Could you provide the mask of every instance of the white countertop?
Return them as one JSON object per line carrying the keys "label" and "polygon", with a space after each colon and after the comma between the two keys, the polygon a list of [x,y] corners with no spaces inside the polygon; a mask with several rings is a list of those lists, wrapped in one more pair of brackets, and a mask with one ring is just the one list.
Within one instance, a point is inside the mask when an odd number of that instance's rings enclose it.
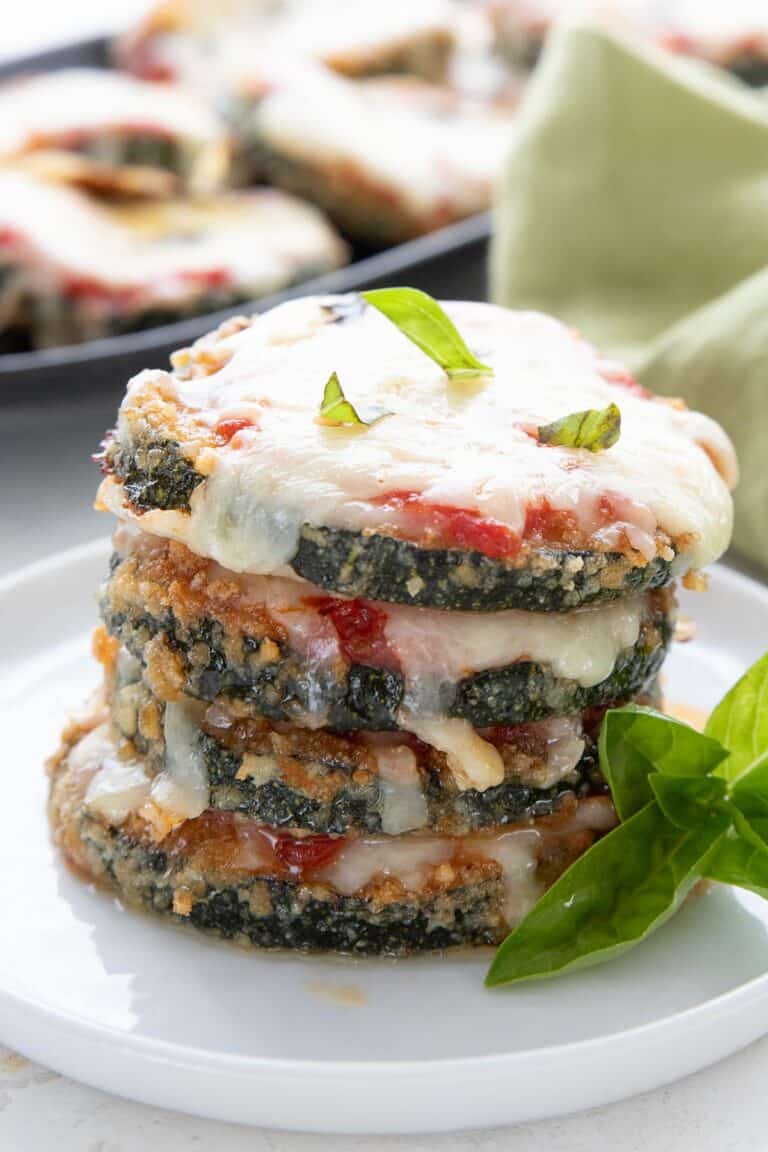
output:
{"label": "white countertop", "polygon": [[186,1152],[191,1149],[221,1152],[391,1152],[402,1147],[411,1152],[639,1152],[760,1152],[766,1148],[765,1086],[768,1063],[768,1037],[718,1066],[664,1089],[622,1103],[563,1119],[519,1126],[511,1129],[421,1137],[325,1137],[260,1130],[199,1120],[124,1101],[72,1082],[0,1048],[0,1146],[6,1152],[136,1152]]}

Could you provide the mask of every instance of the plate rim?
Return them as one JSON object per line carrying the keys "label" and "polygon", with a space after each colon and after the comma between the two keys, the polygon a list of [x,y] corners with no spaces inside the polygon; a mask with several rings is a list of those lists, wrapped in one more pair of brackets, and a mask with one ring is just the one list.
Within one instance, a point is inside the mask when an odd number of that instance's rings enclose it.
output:
{"label": "plate rim", "polygon": [[[710,1025],[739,1010],[768,998],[768,971],[706,1000],[653,1021],[588,1038],[518,1050],[477,1055],[400,1060],[392,1059],[367,1061],[299,1059],[218,1052],[202,1047],[123,1032],[100,1022],[57,1008],[26,995],[0,987],[0,1005],[16,1006],[39,1014],[76,1038],[95,1044],[109,1043],[127,1054],[183,1065],[186,1070],[262,1074],[267,1070],[275,1074],[329,1078],[366,1079],[376,1074],[426,1077],[431,1074],[509,1070],[520,1064],[558,1059],[576,1059],[626,1043],[630,1040],[661,1040],[664,1032],[702,1023]],[[0,598],[4,599],[31,582],[51,575],[62,568],[95,561],[109,552],[109,537],[98,537],[10,571],[0,578]],[[768,587],[722,562],[711,567],[734,594],[743,588],[768,600]],[[489,995],[510,996],[510,989],[486,990]]]}
{"label": "plate rim", "polygon": [[[707,999],[650,1021],[582,1038],[504,1052],[402,1059],[323,1059],[238,1053],[135,1033],[58,1006],[9,985],[0,987],[0,1025],[3,1041],[29,1057],[82,1082],[147,1104],[214,1119],[296,1131],[360,1134],[401,1135],[528,1122],[600,1106],[660,1087],[723,1059],[768,1033],[768,970]],[[0,605],[40,579],[50,579],[63,568],[96,563],[108,555],[109,537],[98,537],[0,575]],[[768,601],[768,586],[721,562],[714,567],[728,597],[742,594]],[[587,1083],[577,1068],[601,1068],[597,1083]],[[497,988],[483,994],[513,997],[516,988]],[[341,1094],[352,1086],[351,1099]]]}

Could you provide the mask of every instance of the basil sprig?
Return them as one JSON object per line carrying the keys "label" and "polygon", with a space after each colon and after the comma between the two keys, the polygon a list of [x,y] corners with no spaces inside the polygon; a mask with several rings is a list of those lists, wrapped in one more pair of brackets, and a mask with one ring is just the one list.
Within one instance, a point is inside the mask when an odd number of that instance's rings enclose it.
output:
{"label": "basil sprig", "polygon": [[480,376],[493,376],[493,369],[480,361],[473,355],[453,323],[435,299],[420,290],[404,287],[365,291],[361,294],[367,303],[379,310],[411,341],[442,368],[451,379],[464,380]]}
{"label": "basil sprig", "polygon": [[333,372],[326,383],[317,419],[319,423],[332,427],[351,426],[367,427],[386,416],[392,414],[382,409],[376,409],[359,413],[355,407],[345,396],[336,372]]}
{"label": "basil sprig", "polygon": [[590,409],[572,413],[538,428],[538,438],[540,443],[552,446],[583,448],[594,453],[603,451],[613,446],[619,440],[621,429],[621,413],[616,404],[611,403],[604,409]]}
{"label": "basil sprig", "polygon": [[704,734],[650,709],[632,706],[607,712],[600,735],[600,764],[622,823],[597,842],[561,875],[499,948],[486,978],[488,987],[551,976],[608,960],[631,948],[671,917],[696,881],[708,878],[749,889],[768,898],[768,653],[744,675],[712,713]]}

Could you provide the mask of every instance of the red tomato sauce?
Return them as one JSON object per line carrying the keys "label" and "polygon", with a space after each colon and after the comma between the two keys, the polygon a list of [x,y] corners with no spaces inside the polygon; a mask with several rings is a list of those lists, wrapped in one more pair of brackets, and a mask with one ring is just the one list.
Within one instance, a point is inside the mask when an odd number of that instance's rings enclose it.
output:
{"label": "red tomato sauce", "polygon": [[498,520],[484,516],[478,512],[424,501],[418,493],[395,491],[376,501],[380,505],[384,505],[398,511],[405,510],[413,519],[414,527],[420,530],[433,543],[447,547],[454,547],[478,551],[492,558],[499,559],[514,557],[519,550],[521,541],[517,534]]}
{"label": "red tomato sauce", "polygon": [[306,602],[317,610],[320,615],[329,617],[337,633],[342,653],[350,663],[369,664],[392,669],[399,669],[399,662],[395,653],[391,650],[385,634],[387,618],[386,612],[367,601],[361,599],[343,600],[331,597],[309,597]]}
{"label": "red tomato sauce", "polygon": [[229,443],[237,433],[245,429],[253,426],[253,421],[245,417],[240,418],[235,418],[223,419],[217,422],[215,429],[217,436],[225,443]]}
{"label": "red tomato sauce", "polygon": [[[163,846],[172,852],[180,852],[193,857],[199,866],[250,872],[258,874],[307,878],[332,862],[346,844],[345,838],[316,834],[300,837],[261,826],[254,822],[238,820],[232,812],[209,810],[196,819],[187,821],[166,839]],[[249,865],[243,850],[249,843],[254,846],[253,863]]]}
{"label": "red tomato sauce", "polygon": [[333,838],[319,833],[300,838],[284,835],[278,837],[273,846],[273,850],[279,862],[291,872],[303,876],[310,872],[317,871],[334,860],[344,845],[344,838]]}
{"label": "red tomato sauce", "polygon": [[226,287],[231,283],[231,275],[229,270],[223,266],[206,269],[194,269],[184,270],[179,273],[179,279],[184,282],[213,290]]}

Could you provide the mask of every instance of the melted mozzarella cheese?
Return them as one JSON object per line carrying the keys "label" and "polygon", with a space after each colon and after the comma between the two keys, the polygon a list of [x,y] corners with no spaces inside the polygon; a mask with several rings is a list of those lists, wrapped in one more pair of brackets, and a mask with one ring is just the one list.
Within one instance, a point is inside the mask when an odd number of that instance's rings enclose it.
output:
{"label": "melted mozzarella cheese", "polygon": [[379,777],[379,808],[382,831],[388,835],[397,835],[423,827],[428,823],[428,810],[415,755],[412,750],[402,745],[390,746],[385,745],[373,748]]}
{"label": "melted mozzarella cheese", "polygon": [[389,0],[385,5],[378,0],[281,0],[265,3],[251,3],[198,0],[183,7],[183,22],[174,21],[172,35],[161,20],[158,37],[150,42],[150,58],[164,63],[186,85],[219,92],[235,85],[257,93],[276,76],[319,59],[343,71],[360,72],[381,70],[377,65],[388,63],[388,56],[411,43],[437,36],[450,37],[455,15],[448,0]]}
{"label": "melted mozzarella cheese", "polygon": [[165,767],[152,783],[151,799],[161,811],[170,815],[176,823],[198,816],[209,806],[209,785],[206,765],[201,747],[199,727],[186,704],[166,703],[163,727],[165,746]]}
{"label": "melted mozzarella cheese", "polygon": [[304,70],[293,82],[279,85],[260,103],[255,114],[255,129],[263,145],[280,156],[324,167],[333,181],[339,171],[358,170],[368,185],[382,187],[395,196],[400,205],[418,215],[444,211],[448,205],[457,216],[481,211],[489,206],[493,185],[509,143],[512,115],[455,95],[450,104],[442,91],[384,81],[350,81],[325,70]]}
{"label": "melted mozzarella cheese", "polygon": [[536,875],[537,857],[540,840],[538,832],[531,830],[513,830],[496,835],[474,838],[471,842],[470,851],[494,860],[502,870],[505,893],[503,910],[506,922],[510,925],[518,923],[535,903],[541,894],[543,885]]}
{"label": "melted mozzarella cheese", "polygon": [[504,888],[503,914],[508,925],[516,924],[535,902],[541,892],[541,884],[536,875],[540,836],[535,829],[514,829],[502,833],[477,835],[458,840],[447,837],[421,837],[411,836],[400,838],[371,837],[348,841],[333,862],[317,875],[343,895],[351,896],[361,892],[375,879],[390,877],[399,881],[407,892],[419,893],[441,865],[450,865],[460,844],[463,856],[471,859],[484,858],[495,861],[500,866]]}
{"label": "melted mozzarella cheese", "polygon": [[69,138],[89,135],[107,131],[145,132],[184,138],[197,143],[224,143],[223,127],[208,106],[188,91],[165,84],[148,83],[113,70],[99,69],[66,69],[23,78],[4,85],[0,94],[0,155],[5,156],[62,141],[65,147]]}
{"label": "melted mozzarella cheese", "polygon": [[142,764],[133,760],[123,761],[112,757],[108,757],[101,762],[99,770],[93,778],[85,795],[85,806],[97,813],[112,824],[121,824],[132,814],[141,810],[146,802],[150,792],[151,782]]}
{"label": "melted mozzarella cheese", "polygon": [[618,601],[567,613],[537,613],[511,610],[495,613],[443,612],[427,609],[388,607],[385,634],[398,658],[413,696],[422,700],[431,678],[437,682],[458,681],[469,674],[525,660],[550,667],[556,676],[575,681],[586,688],[598,684],[612,673],[618,654],[637,643],[645,598],[631,595]]}
{"label": "melted mozzarella cheese", "polygon": [[[586,533],[598,530],[600,501],[608,494],[620,510],[613,539],[602,530],[604,544],[617,543],[628,526],[647,536],[655,526],[685,543],[684,563],[699,568],[720,556],[729,542],[733,520],[729,488],[737,477],[731,441],[714,421],[700,414],[638,396],[603,376],[604,365],[591,347],[550,317],[471,303],[444,305],[473,352],[494,368],[494,375],[467,383],[450,382],[440,368],[372,306],[332,323],[331,299],[307,298],[289,302],[257,318],[252,326],[228,339],[229,361],[210,376],[181,381],[162,371],[144,372],[131,383],[119,417],[118,437],[130,451],[133,429],[146,429],[143,408],[158,389],[203,423],[214,423],[234,412],[254,419],[232,445],[199,449],[195,463],[207,479],[193,491],[190,513],[154,510],[141,515],[142,529],[181,540],[197,553],[217,560],[232,570],[265,573],[277,572],[295,556],[302,523],[361,530],[393,522],[392,512],[372,502],[393,491],[417,492],[425,502],[469,509],[523,534],[527,508],[543,503],[572,514]],[[578,410],[604,407],[614,401],[622,411],[622,433],[616,445],[601,453],[540,445],[523,430]],[[325,427],[316,421],[323,386],[334,371],[354,405],[382,407],[393,414],[364,429]],[[129,517],[120,486],[109,477],[100,490],[103,505]]]}
{"label": "melted mozzarella cheese", "polygon": [[467,720],[420,714],[402,708],[397,718],[402,728],[413,733],[420,739],[446,754],[447,764],[459,789],[484,791],[503,782],[504,778],[504,764],[498,749],[480,737]]}
{"label": "melted mozzarella cheese", "polygon": [[400,881],[408,891],[418,891],[424,884],[435,867],[449,860],[454,852],[454,841],[448,838],[431,837],[419,838],[370,838],[347,841],[339,854],[330,865],[320,873],[319,877],[329,883],[342,895],[353,895],[366,887],[376,877],[392,877]]}
{"label": "melted mozzarella cheese", "polygon": [[[567,613],[539,613],[509,610],[492,613],[449,612],[376,602],[373,607],[385,617],[384,636],[404,675],[407,698],[420,706],[437,697],[439,686],[482,671],[526,660],[550,667],[555,675],[589,688],[610,676],[619,654],[637,643],[647,597],[637,595]],[[206,572],[206,581],[232,583],[241,589],[243,606],[263,605],[270,616],[285,628],[291,648],[307,662],[310,682],[314,668],[322,680],[343,659],[337,634],[329,617],[321,615],[311,601],[328,597],[326,591],[301,580],[238,574],[211,563]],[[122,525],[114,537],[115,549],[125,557],[137,548],[148,553],[161,544],[132,526]]]}
{"label": "melted mozzarella cheese", "polygon": [[77,744],[69,754],[68,764],[71,771],[91,777],[84,795],[85,806],[111,823],[120,824],[131,814],[139,810],[148,796],[151,783],[142,763],[132,759],[124,760],[119,757],[110,725],[106,723],[94,729]]}
{"label": "melted mozzarella cheese", "polygon": [[536,786],[543,788],[550,788],[565,778],[576,768],[585,750],[585,742],[582,731],[582,722],[580,717],[555,717],[539,725],[539,730],[544,732],[546,743],[546,750],[543,770],[536,775]]}
{"label": "melted mozzarella cheese", "polygon": [[201,815],[209,806],[209,786],[206,766],[200,746],[200,730],[185,704],[168,703],[165,708],[164,726],[165,758],[164,769],[152,778],[140,761],[118,757],[114,738],[107,724],[95,730],[77,746],[70,756],[70,764],[78,771],[88,770],[93,773],[85,795],[85,805],[113,823],[120,824],[131,814],[138,814],[151,825],[156,836],[161,838],[184,821]]}
{"label": "melted mozzarella cheese", "polygon": [[333,230],[313,207],[272,189],[226,194],[198,203],[173,202],[135,207],[106,207],[73,190],[44,183],[9,169],[0,174],[0,228],[20,240],[9,252],[9,259],[29,269],[35,287],[44,271],[56,282],[72,277],[95,281],[105,291],[142,290],[142,304],[150,297],[167,302],[196,295],[205,289],[206,277],[225,275],[225,288],[261,293],[287,284],[300,269],[337,267],[344,259],[344,249]]}

